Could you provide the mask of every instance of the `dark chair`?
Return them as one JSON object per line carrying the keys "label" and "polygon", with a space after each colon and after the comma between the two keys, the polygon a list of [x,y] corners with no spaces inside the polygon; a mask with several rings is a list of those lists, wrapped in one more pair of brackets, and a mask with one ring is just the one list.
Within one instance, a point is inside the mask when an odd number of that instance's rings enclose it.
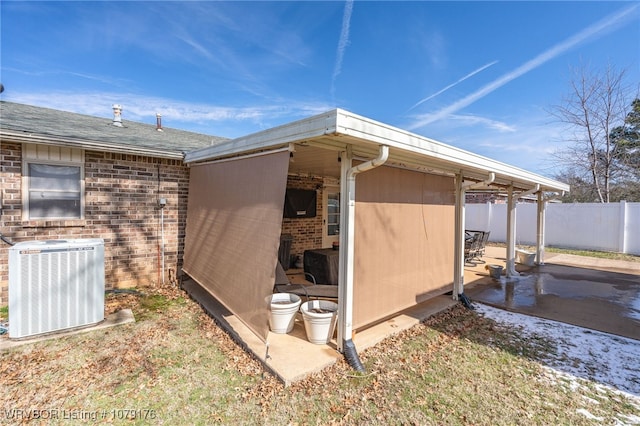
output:
{"label": "dark chair", "polygon": [[481,243],[478,255],[478,257],[480,257],[484,256],[486,248],[486,245],[488,241],[490,235],[490,231],[486,231],[484,232],[483,233],[482,241]]}
{"label": "dark chair", "polygon": [[319,298],[338,299],[338,286],[334,285],[317,285],[315,279],[310,273],[305,273],[305,278],[313,284],[308,285],[302,284],[292,284],[279,261],[276,267],[275,276],[274,292],[279,293],[291,293],[302,297],[303,296],[308,300],[311,298]]}
{"label": "dark chair", "polygon": [[470,263],[475,264],[474,261],[478,257],[482,241],[482,233],[477,231],[471,231],[465,230],[465,239],[464,260],[465,264]]}
{"label": "dark chair", "polygon": [[481,231],[465,230],[465,244],[464,259],[465,263],[475,264],[480,263],[485,263],[485,261],[481,259],[485,252],[487,242],[489,238],[490,232]]}

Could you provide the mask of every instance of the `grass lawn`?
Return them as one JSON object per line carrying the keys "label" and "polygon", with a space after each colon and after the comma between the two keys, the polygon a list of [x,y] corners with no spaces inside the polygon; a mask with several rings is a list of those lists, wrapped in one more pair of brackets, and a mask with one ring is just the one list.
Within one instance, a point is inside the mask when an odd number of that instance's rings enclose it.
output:
{"label": "grass lawn", "polygon": [[551,376],[536,360],[553,349],[551,343],[540,339],[523,338],[517,333],[462,307],[454,307],[359,354],[368,373],[356,373],[343,361],[319,373],[286,388],[236,345],[200,308],[177,289],[167,289],[142,296],[127,294],[109,294],[107,310],[132,307],[137,323],[22,346],[0,354],[1,424],[22,423],[16,416],[35,415],[58,416],[46,423],[75,424],[96,422],[114,424],[165,424],[170,425],[251,424],[381,424],[511,425],[516,424],[620,424],[640,411],[638,404],[608,388],[589,383],[579,386],[560,377]]}

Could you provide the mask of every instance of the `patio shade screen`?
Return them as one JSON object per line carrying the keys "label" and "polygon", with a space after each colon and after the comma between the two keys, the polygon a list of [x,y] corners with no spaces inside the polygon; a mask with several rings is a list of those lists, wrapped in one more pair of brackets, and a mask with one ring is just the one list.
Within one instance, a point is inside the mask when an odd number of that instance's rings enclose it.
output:
{"label": "patio shade screen", "polygon": [[362,327],[375,322],[451,289],[453,279],[455,199],[453,178],[383,166],[359,175],[356,181],[356,204],[354,284],[354,328]]}
{"label": "patio shade screen", "polygon": [[285,151],[223,162],[191,166],[184,261],[184,271],[222,303],[260,338],[265,341],[268,334],[268,307],[265,299],[273,290],[283,214],[284,196],[286,187],[289,153]]}

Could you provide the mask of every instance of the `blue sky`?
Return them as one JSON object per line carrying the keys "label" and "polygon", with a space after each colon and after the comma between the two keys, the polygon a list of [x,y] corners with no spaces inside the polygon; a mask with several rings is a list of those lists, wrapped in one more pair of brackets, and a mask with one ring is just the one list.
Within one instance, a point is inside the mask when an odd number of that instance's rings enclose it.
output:
{"label": "blue sky", "polygon": [[640,82],[640,2],[508,2],[366,2],[362,1],[290,2],[126,2],[19,2],[1,1],[1,81],[6,90],[0,96],[5,100],[111,118],[111,104],[123,105],[123,119],[155,124],[155,113],[162,113],[164,126],[229,137],[237,137],[300,119],[337,107],[547,176],[555,173],[547,160],[569,135],[547,112],[568,94],[573,69],[585,66],[598,71],[610,64],[627,72],[627,80],[636,91]]}

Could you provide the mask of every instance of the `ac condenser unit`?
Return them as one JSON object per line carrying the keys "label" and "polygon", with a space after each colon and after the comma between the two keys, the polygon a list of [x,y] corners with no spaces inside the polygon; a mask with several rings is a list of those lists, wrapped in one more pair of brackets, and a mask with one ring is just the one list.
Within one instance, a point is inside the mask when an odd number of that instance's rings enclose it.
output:
{"label": "ac condenser unit", "polygon": [[102,239],[72,239],[66,240],[32,241],[18,243],[9,248],[9,335],[11,339],[17,339],[93,325],[104,320],[104,243]]}

